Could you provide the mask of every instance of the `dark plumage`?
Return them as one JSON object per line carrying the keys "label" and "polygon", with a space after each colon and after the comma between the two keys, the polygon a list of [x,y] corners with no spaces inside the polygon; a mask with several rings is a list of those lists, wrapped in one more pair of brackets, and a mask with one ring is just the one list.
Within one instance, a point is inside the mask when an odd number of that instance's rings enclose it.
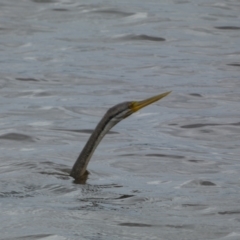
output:
{"label": "dark plumage", "polygon": [[168,95],[171,92],[165,92],[165,93],[152,97],[142,101],[136,102],[124,102],[116,105],[109,109],[98,124],[93,132],[76,161],[71,171],[70,175],[77,180],[81,179],[86,175],[87,171],[87,166],[94,151],[102,139],[109,130],[115,125],[123,119],[129,116],[133,113],[146,106]]}

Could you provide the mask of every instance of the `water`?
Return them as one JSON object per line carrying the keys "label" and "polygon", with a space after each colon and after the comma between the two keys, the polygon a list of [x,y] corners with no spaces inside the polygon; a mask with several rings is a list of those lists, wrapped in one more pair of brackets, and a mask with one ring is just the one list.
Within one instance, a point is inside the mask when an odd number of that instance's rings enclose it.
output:
{"label": "water", "polygon": [[[240,180],[239,176],[240,114],[239,74],[240,68],[240,26],[239,22],[240,2],[236,0],[166,1],[90,1],[86,2],[73,0],[22,0],[16,1],[0,0],[0,184],[0,239],[42,239],[46,240],[85,239],[93,240],[102,239],[177,239],[181,240],[208,239],[235,240],[240,239]],[[69,172],[78,155],[97,123],[108,108],[123,101],[138,100],[170,90],[174,91],[168,97],[121,122],[103,140],[91,160],[88,168],[91,174],[85,185],[74,184]]]}

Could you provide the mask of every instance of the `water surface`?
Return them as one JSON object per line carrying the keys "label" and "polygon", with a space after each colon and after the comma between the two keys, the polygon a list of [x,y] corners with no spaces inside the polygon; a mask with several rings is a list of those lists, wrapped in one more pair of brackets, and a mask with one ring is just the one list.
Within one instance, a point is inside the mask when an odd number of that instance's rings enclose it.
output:
{"label": "water surface", "polygon": [[[240,180],[239,176],[240,114],[239,72],[240,68],[240,21],[239,17],[240,5],[238,0],[164,1],[90,1],[86,2],[73,0],[21,0],[17,1],[1,0],[0,5],[0,197],[0,238],[6,240],[19,239],[86,239],[90,240],[135,239],[177,239],[181,240],[208,239],[235,240],[240,239]],[[97,123],[108,108],[123,101],[138,100],[170,90],[174,91],[168,97],[132,116],[115,127],[104,139],[93,156],[89,165],[90,176],[85,185],[75,184],[69,173],[74,162]]]}

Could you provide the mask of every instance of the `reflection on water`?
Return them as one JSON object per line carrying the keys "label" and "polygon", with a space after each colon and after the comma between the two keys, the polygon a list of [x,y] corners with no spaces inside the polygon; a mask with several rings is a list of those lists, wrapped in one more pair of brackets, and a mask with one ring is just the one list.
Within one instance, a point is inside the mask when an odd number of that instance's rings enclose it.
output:
{"label": "reflection on water", "polygon": [[[91,1],[84,3],[74,0],[51,0],[11,1],[3,0],[0,4],[1,58],[0,93],[0,223],[1,239],[61,239],[110,239],[211,239],[234,240],[240,239],[239,183],[240,107],[239,81],[240,51],[239,45],[240,29],[239,20],[240,4],[236,1],[173,1],[169,2],[150,1],[137,1],[112,3]],[[99,120],[109,107],[124,101],[138,100],[169,90],[173,93],[165,99],[145,109],[120,123],[107,135],[94,154],[89,166],[90,173],[85,184],[75,184],[69,173],[79,153]]]}

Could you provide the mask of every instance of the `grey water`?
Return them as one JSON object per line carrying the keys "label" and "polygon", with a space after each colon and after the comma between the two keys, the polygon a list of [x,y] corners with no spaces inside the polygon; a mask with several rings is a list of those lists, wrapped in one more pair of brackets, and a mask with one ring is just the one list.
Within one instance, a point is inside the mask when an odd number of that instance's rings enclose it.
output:
{"label": "grey water", "polygon": [[[121,239],[192,240],[209,239],[240,240],[240,36],[240,2],[236,0],[162,0],[104,1],[52,0],[0,0],[0,240],[21,239],[63,240],[68,239],[104,240]],[[86,184],[75,184],[69,173],[77,157],[94,128],[108,108],[123,101],[140,100],[167,91],[173,91],[169,96],[133,115],[116,126],[102,141],[91,159],[88,169],[90,174]]]}

